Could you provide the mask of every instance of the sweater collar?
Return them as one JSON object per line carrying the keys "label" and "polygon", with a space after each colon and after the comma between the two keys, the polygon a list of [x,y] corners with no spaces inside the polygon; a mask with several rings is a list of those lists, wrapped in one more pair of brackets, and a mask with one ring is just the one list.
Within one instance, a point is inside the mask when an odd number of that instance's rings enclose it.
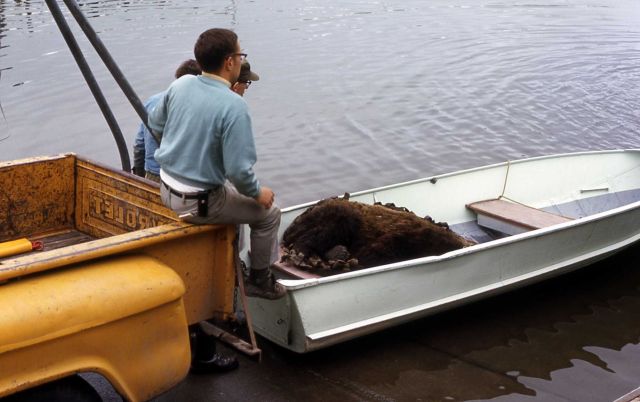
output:
{"label": "sweater collar", "polygon": [[206,78],[215,80],[219,81],[223,83],[228,87],[231,88],[231,83],[222,77],[218,75],[210,73],[204,72],[203,70],[202,75],[202,76]]}

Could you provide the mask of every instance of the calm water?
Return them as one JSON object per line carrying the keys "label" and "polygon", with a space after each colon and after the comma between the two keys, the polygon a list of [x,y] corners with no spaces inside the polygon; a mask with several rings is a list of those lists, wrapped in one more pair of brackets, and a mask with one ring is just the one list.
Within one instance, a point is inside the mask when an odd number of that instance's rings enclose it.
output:
{"label": "calm water", "polygon": [[[259,156],[257,168],[261,181],[275,189],[281,207],[328,196],[520,157],[585,150],[640,147],[639,128],[640,104],[640,3],[636,0],[539,0],[279,1],[136,0],[82,2],[81,6],[142,99],[166,88],[178,63],[190,56],[198,33],[213,26],[235,29],[255,71],[262,77],[245,94],[252,113]],[[530,303],[531,316],[504,311],[497,322],[518,328],[482,342],[474,338],[483,319],[493,320],[493,308],[451,314],[462,322],[437,322],[446,329],[460,334],[451,348],[472,356],[464,362],[489,359],[490,373],[504,373],[489,392],[471,382],[460,395],[447,388],[450,378],[465,378],[462,372],[441,370],[426,363],[406,381],[442,382],[443,390],[435,400],[499,398],[510,400],[544,398],[550,394],[582,401],[585,393],[597,400],[608,400],[640,385],[640,341],[640,328],[636,320],[640,295],[637,275],[628,280],[619,279],[619,268],[629,271],[636,262],[637,252],[621,262],[606,261],[593,277],[586,275],[585,286],[607,294],[604,300],[585,292],[582,309],[572,310],[572,298],[557,293],[554,304]],[[121,162],[114,141],[43,1],[0,0],[0,160],[71,151],[118,167]],[[139,121],[85,40],[79,39],[130,145]],[[417,326],[417,344],[435,336],[423,320]],[[595,379],[611,383],[611,392],[600,394],[583,384],[593,384]],[[360,357],[346,355],[340,365],[356,370]],[[418,398],[420,392],[394,397],[401,400]],[[412,341],[388,347],[411,350]],[[545,364],[547,354],[562,363]],[[517,295],[502,301],[520,303]],[[524,369],[515,358],[528,361]]]}

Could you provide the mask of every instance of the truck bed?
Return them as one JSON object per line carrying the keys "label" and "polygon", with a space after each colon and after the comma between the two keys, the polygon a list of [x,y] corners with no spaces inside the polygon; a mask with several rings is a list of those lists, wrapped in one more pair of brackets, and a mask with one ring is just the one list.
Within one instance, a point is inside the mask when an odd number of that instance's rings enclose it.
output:
{"label": "truck bed", "polygon": [[184,295],[187,317],[190,323],[214,317],[225,319],[233,314],[233,303],[235,272],[232,243],[235,237],[235,225],[193,225],[180,221],[174,212],[164,206],[160,200],[158,184],[72,154],[49,156],[0,163],[0,243],[21,239],[43,242],[43,249],[0,258],[0,286],[30,275],[89,264],[94,260],[108,258],[115,259],[133,254],[144,254],[174,269],[185,283],[188,292]]}
{"label": "truck bed", "polygon": [[35,235],[31,237],[33,240],[42,242],[43,246],[43,250],[51,250],[72,245],[74,245],[97,239],[94,237],[73,229],[69,229],[56,232],[43,234],[41,235]]}
{"label": "truck bed", "polygon": [[[160,204],[155,186],[123,172],[116,172],[112,169],[70,154],[65,154],[52,157],[36,158],[0,163],[0,188],[4,189],[0,194],[0,243],[23,238],[43,243],[43,249],[18,255],[23,256],[66,247],[176,221],[175,217]],[[1,262],[17,256],[2,257]]]}
{"label": "truck bed", "polygon": [[[28,237],[33,242],[40,242],[43,248],[20,254],[22,256],[30,255],[39,253],[43,251],[47,251],[88,242],[96,239],[97,238],[74,229],[63,229],[61,230],[39,234],[34,234]],[[7,259],[14,258],[14,256],[9,256],[5,257],[0,257],[0,263]]]}

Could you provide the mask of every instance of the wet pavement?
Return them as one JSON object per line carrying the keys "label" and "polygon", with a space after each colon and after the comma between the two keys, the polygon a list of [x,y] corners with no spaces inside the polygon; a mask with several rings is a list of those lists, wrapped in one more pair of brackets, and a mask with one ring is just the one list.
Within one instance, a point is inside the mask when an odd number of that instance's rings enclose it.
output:
{"label": "wet pavement", "polygon": [[241,368],[226,374],[189,376],[179,385],[153,401],[338,401],[450,401],[483,400],[506,401],[613,401],[631,392],[640,386],[640,290],[640,272],[636,269],[640,257],[640,246],[574,273],[523,289],[306,355],[293,354],[259,337],[259,343],[263,350],[263,360],[260,364],[240,355]]}

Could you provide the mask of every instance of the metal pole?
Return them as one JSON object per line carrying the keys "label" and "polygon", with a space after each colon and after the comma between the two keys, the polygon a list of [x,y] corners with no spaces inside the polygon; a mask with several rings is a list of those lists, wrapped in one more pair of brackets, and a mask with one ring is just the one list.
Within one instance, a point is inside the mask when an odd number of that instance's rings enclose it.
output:
{"label": "metal pole", "polygon": [[45,0],[46,3],[53,16],[56,23],[62,34],[96,101],[112,132],[117,145],[123,170],[127,172],[131,171],[130,160],[125,140],[112,112],[111,111],[101,90],[76,41],[58,5],[55,0]]}
{"label": "metal pole", "polygon": [[158,135],[151,130],[147,124],[147,112],[144,106],[105,46],[80,9],[75,0],[63,0],[80,27],[83,31],[113,77],[149,131],[159,144],[161,139]]}

